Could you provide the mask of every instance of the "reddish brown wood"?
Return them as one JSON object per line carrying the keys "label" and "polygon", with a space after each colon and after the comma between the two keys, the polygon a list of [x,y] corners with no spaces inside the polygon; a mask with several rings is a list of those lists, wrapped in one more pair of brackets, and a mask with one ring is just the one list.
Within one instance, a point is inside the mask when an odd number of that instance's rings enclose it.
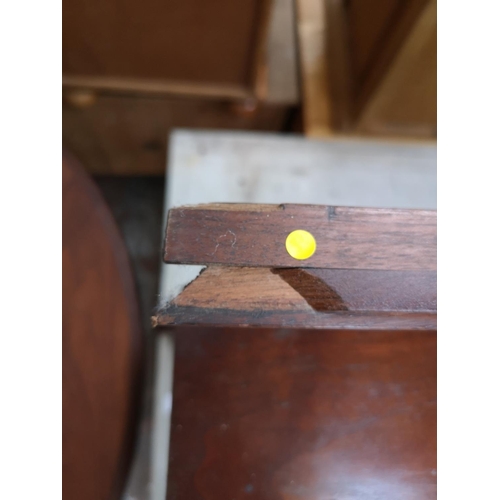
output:
{"label": "reddish brown wood", "polygon": [[436,271],[376,271],[354,270],[316,269],[276,269],[272,270],[288,283],[316,310],[320,312],[337,311],[388,311],[435,312],[437,308]]}
{"label": "reddish brown wood", "polygon": [[109,211],[95,185],[77,162],[67,154],[63,154],[63,350],[63,433],[63,498],[74,500],[108,500],[121,497],[132,449],[140,374],[142,339],[134,284],[125,246]]}
{"label": "reddish brown wood", "polygon": [[[165,262],[212,265],[156,314],[152,321],[158,325],[187,325],[191,324],[315,328],[389,329],[436,329],[436,211],[333,207],[310,205],[270,205],[213,204],[173,209],[169,212],[165,244]],[[314,235],[317,245],[316,253],[307,260],[295,260],[286,252],[285,241],[289,233],[296,229],[306,229]]]}
{"label": "reddish brown wood", "polygon": [[[436,211],[389,209],[334,207],[311,205],[246,205],[214,204],[189,207],[181,207],[170,210],[166,234],[164,260],[171,263],[198,264],[218,264],[246,266],[321,268],[389,270],[436,270]],[[305,229],[312,233],[317,243],[317,250],[310,259],[299,261],[293,259],[285,250],[285,240],[289,233],[296,229]]]}
{"label": "reddish brown wood", "polygon": [[274,330],[209,329],[183,329],[182,334],[177,335],[168,482],[168,500],[270,499],[305,500],[336,499],[362,500],[373,499],[396,500],[404,499],[427,500],[436,499],[436,332],[382,332]]}
{"label": "reddish brown wood", "polygon": [[211,309],[191,307],[179,308],[168,306],[157,315],[153,317],[153,326],[199,326],[289,328],[328,329],[379,330],[386,331],[399,329],[428,331],[437,328],[436,313],[361,312],[347,312],[321,313],[302,311],[265,311],[249,313],[248,311],[237,311],[230,309]]}
{"label": "reddish brown wood", "polygon": [[156,325],[224,325],[297,328],[364,329],[436,329],[436,273],[432,271],[380,271],[313,269],[277,269],[210,266],[167,305],[159,310],[153,320]]}

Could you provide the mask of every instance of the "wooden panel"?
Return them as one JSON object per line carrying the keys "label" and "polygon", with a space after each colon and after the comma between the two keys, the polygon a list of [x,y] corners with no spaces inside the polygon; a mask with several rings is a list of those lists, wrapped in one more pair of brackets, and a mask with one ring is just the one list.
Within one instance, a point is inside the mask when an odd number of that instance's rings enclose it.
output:
{"label": "wooden panel", "polygon": [[332,120],[332,125],[334,129],[347,132],[352,129],[354,100],[356,79],[353,78],[351,46],[351,35],[349,31],[349,23],[345,0],[324,0],[326,4],[325,19],[324,42],[326,46],[324,50],[324,57],[318,60],[324,64],[327,77],[328,96],[323,103],[319,102],[315,106],[328,106]]}
{"label": "wooden panel", "polygon": [[267,91],[264,100],[274,103],[283,103],[295,105],[300,102],[300,96],[298,78],[298,60],[296,38],[296,23],[294,7],[294,0],[273,0],[271,13],[265,65],[267,74]]}
{"label": "wooden panel", "polygon": [[298,0],[299,24],[299,41],[302,66],[301,70],[304,101],[304,119],[306,134],[311,137],[329,137],[338,133],[359,134],[379,134],[434,139],[436,135],[436,0],[378,0],[374,2],[331,0]]}
{"label": "wooden panel", "polygon": [[[177,208],[169,211],[166,234],[164,258],[165,262],[189,264],[220,264],[246,266],[359,269],[398,270],[436,270],[436,211],[418,210],[351,208],[314,205],[263,205],[213,204]],[[289,233],[297,229],[307,229],[316,238],[317,248],[313,256],[306,260],[297,261],[289,255],[285,248],[285,241]]]}
{"label": "wooden panel", "polygon": [[435,312],[437,308],[436,271],[378,271],[356,270],[322,269],[274,269],[273,271],[297,291],[313,309],[324,312],[333,311],[396,311]]}
{"label": "wooden panel", "polygon": [[153,317],[153,325],[228,325],[269,327],[367,329],[436,329],[436,273],[431,271],[365,271],[318,269],[280,269],[210,266]]}
{"label": "wooden panel", "polygon": [[432,500],[436,498],[436,332],[354,332],[212,329],[184,329],[176,338],[176,350],[167,498],[171,500],[268,499],[318,500],[327,498]]}
{"label": "wooden panel", "polygon": [[363,0],[348,0],[347,2],[343,2],[346,6],[349,21],[348,24],[350,35],[352,63],[352,69],[355,79],[358,81],[362,80],[368,70],[370,65],[376,57],[384,41],[384,36],[387,36],[391,31],[392,26],[397,19],[397,17],[408,3],[408,0],[378,0],[370,2]]}
{"label": "wooden panel", "polygon": [[177,99],[162,97],[129,97],[117,95],[98,95],[96,102],[83,109],[68,105],[63,106],[63,144],[74,151],[89,171],[96,174],[145,175],[164,175],[165,171],[168,134],[172,127],[230,129],[281,130],[287,115],[287,109],[282,106],[260,105],[254,108],[246,109],[243,102],[241,106],[213,100],[185,99]]}
{"label": "wooden panel", "polygon": [[[423,11],[433,0],[408,0],[399,2],[388,14],[385,24],[378,37],[370,48],[371,54],[364,67],[358,68],[360,72],[355,80],[356,91],[354,112],[357,119],[369,100],[376,91],[395,61],[409,35],[420,17]],[[366,23],[371,21],[366,20],[361,26],[360,37],[366,27]],[[369,18],[374,17],[372,13],[367,13]]]}
{"label": "wooden panel", "polygon": [[297,105],[300,100],[298,84],[298,74],[296,56],[295,21],[293,0],[264,0],[258,32],[259,43],[254,48],[255,55],[250,80],[244,84],[220,82],[214,83],[202,81],[142,78],[138,75],[128,76],[77,75],[63,74],[62,82],[65,94],[73,94],[82,90],[103,91],[127,94],[184,96],[239,100],[257,98],[270,103]]}
{"label": "wooden panel", "polygon": [[62,343],[63,462],[63,497],[72,500],[107,500],[120,498],[125,481],[132,449],[140,374],[142,342],[137,303],[132,275],[125,248],[111,215],[95,185],[73,158],[63,153],[63,330]]}
{"label": "wooden panel", "polygon": [[392,65],[385,75],[364,109],[358,126],[359,130],[367,132],[401,134],[429,137],[435,137],[437,124],[437,9],[435,1],[430,1],[410,33]]}
{"label": "wooden panel", "polygon": [[326,22],[325,11],[325,0],[297,0],[297,16],[301,73],[304,129],[308,137],[324,137],[330,135],[334,128],[335,114],[330,89],[330,84],[328,75]]}
{"label": "wooden panel", "polygon": [[260,25],[266,21],[262,17],[269,6],[266,0],[214,0],[210,1],[188,0],[171,0],[164,2],[125,0],[116,0],[105,2],[77,0],[63,0],[63,75],[135,78],[151,80],[174,80],[209,83],[233,84],[246,86],[251,85],[255,53]]}

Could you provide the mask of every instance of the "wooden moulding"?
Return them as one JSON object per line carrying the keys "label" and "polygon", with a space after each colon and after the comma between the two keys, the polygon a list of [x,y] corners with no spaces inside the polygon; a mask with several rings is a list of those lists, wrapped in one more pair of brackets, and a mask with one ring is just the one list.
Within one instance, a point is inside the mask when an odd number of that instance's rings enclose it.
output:
{"label": "wooden moulding", "polygon": [[[436,212],[427,210],[412,210],[334,207],[314,205],[259,205],[213,204],[179,208],[169,211],[164,256],[165,262],[187,264],[218,264],[242,266],[388,270],[436,270]],[[312,233],[317,243],[316,253],[306,261],[297,261],[286,252],[284,244],[289,233],[297,229],[304,229]]]}
{"label": "wooden moulding", "polygon": [[[419,329],[434,330],[436,326],[436,211],[334,207],[310,205],[259,205],[213,204],[172,209],[169,213],[166,233],[164,259],[167,263],[209,265],[206,269],[176,297],[159,311],[153,319],[154,325],[219,325],[346,329]],[[294,260],[284,248],[287,234],[296,229],[304,229],[313,234],[317,243],[316,253],[310,258],[302,261]]]}
{"label": "wooden moulding", "polygon": [[168,80],[159,80],[139,78],[124,78],[101,76],[71,75],[63,75],[62,80],[63,88],[66,94],[74,90],[84,89],[88,91],[103,93],[119,94],[160,95],[182,97],[201,97],[207,99],[227,99],[244,100],[254,97],[253,92],[245,86],[232,84],[222,84],[218,85],[203,83]]}

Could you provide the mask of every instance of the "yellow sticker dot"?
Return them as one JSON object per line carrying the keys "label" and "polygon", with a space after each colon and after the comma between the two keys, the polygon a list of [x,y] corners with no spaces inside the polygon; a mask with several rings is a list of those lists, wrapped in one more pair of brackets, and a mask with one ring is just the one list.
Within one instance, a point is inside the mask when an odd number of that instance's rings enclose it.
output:
{"label": "yellow sticker dot", "polygon": [[304,260],[310,258],[315,253],[316,247],[316,241],[312,234],[307,231],[298,229],[291,232],[288,236],[285,243],[286,249],[290,256],[298,260]]}

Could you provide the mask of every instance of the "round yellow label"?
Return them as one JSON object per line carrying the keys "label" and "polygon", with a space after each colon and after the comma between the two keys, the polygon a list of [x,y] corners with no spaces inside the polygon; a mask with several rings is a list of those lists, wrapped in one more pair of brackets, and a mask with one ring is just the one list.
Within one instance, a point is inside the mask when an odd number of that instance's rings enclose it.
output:
{"label": "round yellow label", "polygon": [[315,253],[316,247],[316,241],[312,234],[305,230],[298,229],[291,232],[287,237],[285,245],[287,251],[292,258],[299,260],[304,260],[310,258]]}

